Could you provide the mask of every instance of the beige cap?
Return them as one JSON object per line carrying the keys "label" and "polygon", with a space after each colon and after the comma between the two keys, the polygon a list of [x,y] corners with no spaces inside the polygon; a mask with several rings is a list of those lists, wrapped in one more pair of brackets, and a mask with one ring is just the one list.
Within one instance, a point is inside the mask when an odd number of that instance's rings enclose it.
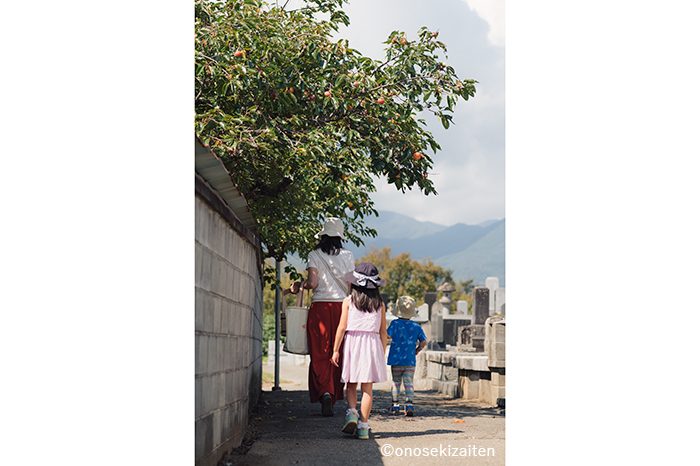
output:
{"label": "beige cap", "polygon": [[409,319],[417,315],[417,311],[415,301],[412,297],[408,296],[402,296],[397,299],[396,305],[394,309],[394,313],[397,317]]}

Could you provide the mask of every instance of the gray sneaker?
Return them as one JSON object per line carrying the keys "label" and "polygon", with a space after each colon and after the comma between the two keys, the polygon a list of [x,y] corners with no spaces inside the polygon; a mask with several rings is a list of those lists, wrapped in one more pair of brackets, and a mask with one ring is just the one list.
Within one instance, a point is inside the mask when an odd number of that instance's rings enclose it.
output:
{"label": "gray sneaker", "polygon": [[350,410],[348,409],[346,413],[344,425],[341,431],[348,434],[354,434],[356,430],[358,421],[358,416]]}

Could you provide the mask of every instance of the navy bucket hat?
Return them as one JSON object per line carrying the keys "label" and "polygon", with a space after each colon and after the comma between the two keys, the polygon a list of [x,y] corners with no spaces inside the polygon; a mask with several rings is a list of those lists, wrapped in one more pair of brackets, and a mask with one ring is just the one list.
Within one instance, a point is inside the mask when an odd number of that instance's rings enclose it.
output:
{"label": "navy bucket hat", "polygon": [[345,281],[362,288],[375,289],[385,285],[385,280],[381,279],[377,268],[372,263],[363,262],[356,266],[355,270],[347,273],[344,277]]}

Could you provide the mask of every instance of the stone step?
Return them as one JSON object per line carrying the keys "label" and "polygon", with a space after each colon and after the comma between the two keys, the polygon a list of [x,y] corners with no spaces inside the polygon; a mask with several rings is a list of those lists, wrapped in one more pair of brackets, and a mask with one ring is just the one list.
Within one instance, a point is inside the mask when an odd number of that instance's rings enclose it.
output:
{"label": "stone step", "polygon": [[432,389],[438,391],[438,392],[452,397],[453,398],[459,398],[459,387],[457,382],[446,381],[432,380]]}

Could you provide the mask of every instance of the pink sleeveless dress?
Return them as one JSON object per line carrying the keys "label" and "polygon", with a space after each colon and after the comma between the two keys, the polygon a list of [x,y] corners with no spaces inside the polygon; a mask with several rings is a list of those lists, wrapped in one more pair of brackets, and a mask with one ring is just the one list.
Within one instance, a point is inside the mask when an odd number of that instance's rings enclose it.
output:
{"label": "pink sleeveless dress", "polygon": [[382,382],[387,380],[387,370],[385,360],[385,354],[379,334],[382,310],[374,312],[364,312],[357,309],[350,300],[347,326],[343,348],[342,370],[341,381],[345,383],[357,383]]}

